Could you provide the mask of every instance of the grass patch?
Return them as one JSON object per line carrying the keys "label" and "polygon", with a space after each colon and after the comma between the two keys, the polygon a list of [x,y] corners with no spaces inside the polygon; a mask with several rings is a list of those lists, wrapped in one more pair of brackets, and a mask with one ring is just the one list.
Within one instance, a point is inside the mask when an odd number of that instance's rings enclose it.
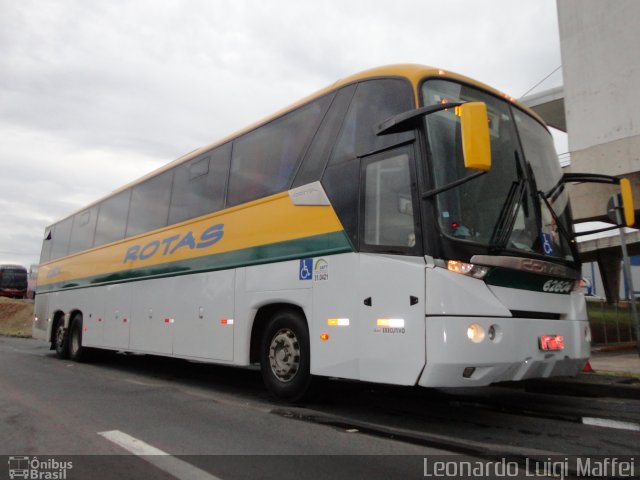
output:
{"label": "grass patch", "polygon": [[[587,310],[592,336],[592,343],[595,345],[617,344],[636,341],[634,333],[635,329],[630,302],[621,302],[617,305],[609,305],[603,302],[587,301]],[[638,308],[640,311],[640,304]]]}
{"label": "grass patch", "polygon": [[32,322],[34,310],[34,305],[32,300],[13,299],[4,297],[0,297],[0,335],[19,337],[32,337]]}
{"label": "grass patch", "polygon": [[[621,327],[633,326],[633,320],[631,308],[629,302],[621,302],[617,305],[609,305],[603,302],[587,302],[587,311],[589,320],[592,325],[599,325],[614,326],[618,325]],[[637,306],[640,310],[640,305]]]}

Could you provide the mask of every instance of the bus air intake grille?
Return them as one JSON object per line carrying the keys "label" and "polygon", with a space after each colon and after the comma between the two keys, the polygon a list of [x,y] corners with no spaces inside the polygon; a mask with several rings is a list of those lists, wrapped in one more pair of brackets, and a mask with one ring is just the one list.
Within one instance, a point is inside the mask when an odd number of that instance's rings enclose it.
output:
{"label": "bus air intake grille", "polygon": [[561,320],[561,314],[557,313],[552,313],[533,311],[513,310],[509,310],[514,318],[523,318],[538,319],[557,320]]}

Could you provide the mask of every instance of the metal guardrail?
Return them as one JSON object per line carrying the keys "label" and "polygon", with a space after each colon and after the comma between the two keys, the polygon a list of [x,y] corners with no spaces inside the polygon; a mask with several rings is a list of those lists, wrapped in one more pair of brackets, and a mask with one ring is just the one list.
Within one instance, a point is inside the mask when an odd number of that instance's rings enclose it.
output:
{"label": "metal guardrail", "polygon": [[608,305],[604,299],[596,298],[589,298],[587,307],[592,337],[592,343],[595,345],[607,345],[632,342],[636,341],[634,333],[632,313],[629,302],[622,302],[612,305]]}

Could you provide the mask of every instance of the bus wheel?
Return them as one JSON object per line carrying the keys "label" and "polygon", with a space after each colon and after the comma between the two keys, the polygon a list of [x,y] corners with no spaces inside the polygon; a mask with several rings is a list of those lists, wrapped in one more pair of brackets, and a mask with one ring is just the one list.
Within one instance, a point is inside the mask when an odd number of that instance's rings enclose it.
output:
{"label": "bus wheel", "polygon": [[86,360],[87,354],[88,353],[86,348],[82,346],[82,341],[83,321],[81,313],[77,313],[73,318],[71,324],[69,338],[69,355],[70,359],[80,362]]}
{"label": "bus wheel", "polygon": [[264,332],[261,351],[261,370],[264,382],[270,393],[280,400],[292,402],[300,400],[308,390],[311,381],[310,368],[310,356],[309,335],[306,323],[300,314],[293,310],[283,310],[276,313],[270,320]]}
{"label": "bus wheel", "polygon": [[69,345],[67,332],[64,326],[64,319],[60,318],[57,322],[53,340],[56,353],[59,359],[64,359],[68,358],[69,354]]}

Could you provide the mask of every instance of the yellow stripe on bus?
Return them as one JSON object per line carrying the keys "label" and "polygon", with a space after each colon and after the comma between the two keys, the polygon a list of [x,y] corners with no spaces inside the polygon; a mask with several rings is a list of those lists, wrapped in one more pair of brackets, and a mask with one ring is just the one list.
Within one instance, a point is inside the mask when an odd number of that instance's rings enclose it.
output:
{"label": "yellow stripe on bus", "polygon": [[343,231],[343,227],[331,206],[295,206],[286,192],[262,199],[161,229],[50,262],[41,266],[38,275],[38,284],[42,286],[84,278],[192,259],[203,256],[234,251],[329,233]]}

